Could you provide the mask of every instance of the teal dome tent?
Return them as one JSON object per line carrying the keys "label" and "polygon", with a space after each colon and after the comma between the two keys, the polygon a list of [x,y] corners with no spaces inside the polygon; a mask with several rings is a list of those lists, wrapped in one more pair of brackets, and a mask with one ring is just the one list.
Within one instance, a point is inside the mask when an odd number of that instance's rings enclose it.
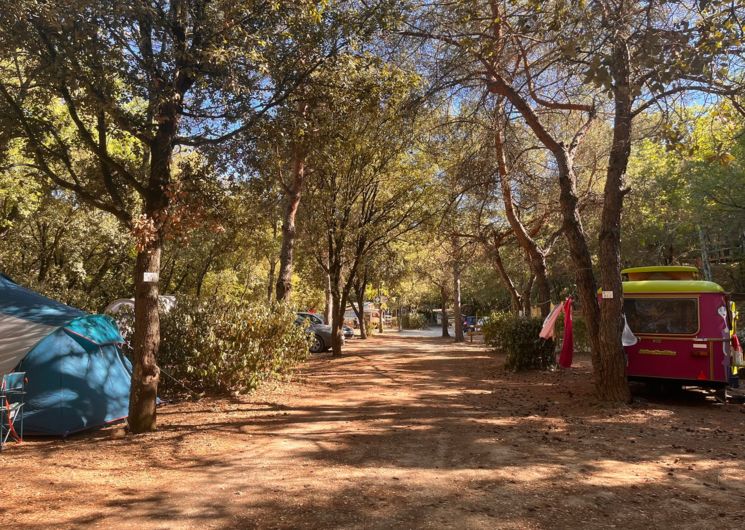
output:
{"label": "teal dome tent", "polygon": [[127,417],[128,411],[131,365],[118,346],[123,340],[114,321],[108,316],[92,315],[50,299],[16,284],[0,274],[0,374],[15,371],[26,372],[27,384],[23,417],[25,434],[66,436],[71,433],[100,426]]}

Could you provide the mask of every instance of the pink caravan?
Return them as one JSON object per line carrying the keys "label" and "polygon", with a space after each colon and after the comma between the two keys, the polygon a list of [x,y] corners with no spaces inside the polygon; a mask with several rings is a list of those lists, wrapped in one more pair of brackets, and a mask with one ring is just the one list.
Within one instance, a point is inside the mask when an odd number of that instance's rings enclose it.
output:
{"label": "pink caravan", "polygon": [[629,379],[650,382],[674,382],[680,384],[710,387],[723,391],[728,384],[737,385],[737,366],[743,363],[742,354],[735,336],[736,311],[722,287],[712,281],[700,281],[696,267],[672,266],[628,268],[622,271],[623,280],[624,312],[628,327],[638,340],[624,346],[627,359],[627,374]]}

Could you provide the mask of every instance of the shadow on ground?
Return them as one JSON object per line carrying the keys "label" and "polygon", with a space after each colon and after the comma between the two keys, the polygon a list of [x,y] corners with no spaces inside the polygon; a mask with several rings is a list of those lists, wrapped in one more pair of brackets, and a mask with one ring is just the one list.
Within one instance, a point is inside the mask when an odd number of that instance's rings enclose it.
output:
{"label": "shadow on ground", "polygon": [[640,398],[633,406],[607,407],[593,400],[587,359],[580,358],[576,370],[541,373],[515,374],[504,371],[501,356],[489,353],[480,344],[453,345],[451,341],[434,338],[377,337],[368,341],[353,341],[342,359],[318,358],[309,362],[294,383],[279,386],[248,399],[213,400],[165,406],[160,411],[161,430],[152,436],[124,437],[111,430],[61,441],[31,442],[7,454],[18,463],[16,481],[26,480],[24,492],[13,492],[2,513],[27,527],[138,526],[157,528],[449,528],[668,528],[672,520],[680,528],[736,528],[745,525],[744,482],[745,407],[720,405],[699,391],[659,399],[637,388]]}

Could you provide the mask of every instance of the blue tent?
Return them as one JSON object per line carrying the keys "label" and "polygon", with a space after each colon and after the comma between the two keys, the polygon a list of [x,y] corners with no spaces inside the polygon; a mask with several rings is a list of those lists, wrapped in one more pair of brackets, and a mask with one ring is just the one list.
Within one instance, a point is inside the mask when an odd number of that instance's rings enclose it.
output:
{"label": "blue tent", "polygon": [[24,413],[24,431],[28,434],[57,435],[65,436],[74,432],[99,426],[127,417],[128,411],[131,365],[118,348],[122,338],[114,321],[108,316],[92,315],[50,299],[16,284],[0,273],[0,373],[4,374],[13,371],[25,371],[27,379]]}

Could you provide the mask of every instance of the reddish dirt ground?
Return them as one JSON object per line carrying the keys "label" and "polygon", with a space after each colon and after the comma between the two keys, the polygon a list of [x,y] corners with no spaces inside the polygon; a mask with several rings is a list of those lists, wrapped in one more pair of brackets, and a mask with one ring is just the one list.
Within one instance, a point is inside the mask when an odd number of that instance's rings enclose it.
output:
{"label": "reddish dirt ground", "polygon": [[745,406],[721,405],[698,391],[661,399],[643,396],[630,406],[608,408],[593,400],[587,360],[580,358],[575,369],[560,372],[515,374],[504,371],[502,358],[476,344],[456,345],[440,339],[384,337],[350,342],[342,359],[319,358],[309,361],[291,383],[277,384],[242,399],[214,400],[165,405],[159,411],[160,431],[135,438],[118,426],[64,440],[29,440],[2,453],[4,498],[0,506],[3,520],[19,528],[538,528],[745,528]]}

